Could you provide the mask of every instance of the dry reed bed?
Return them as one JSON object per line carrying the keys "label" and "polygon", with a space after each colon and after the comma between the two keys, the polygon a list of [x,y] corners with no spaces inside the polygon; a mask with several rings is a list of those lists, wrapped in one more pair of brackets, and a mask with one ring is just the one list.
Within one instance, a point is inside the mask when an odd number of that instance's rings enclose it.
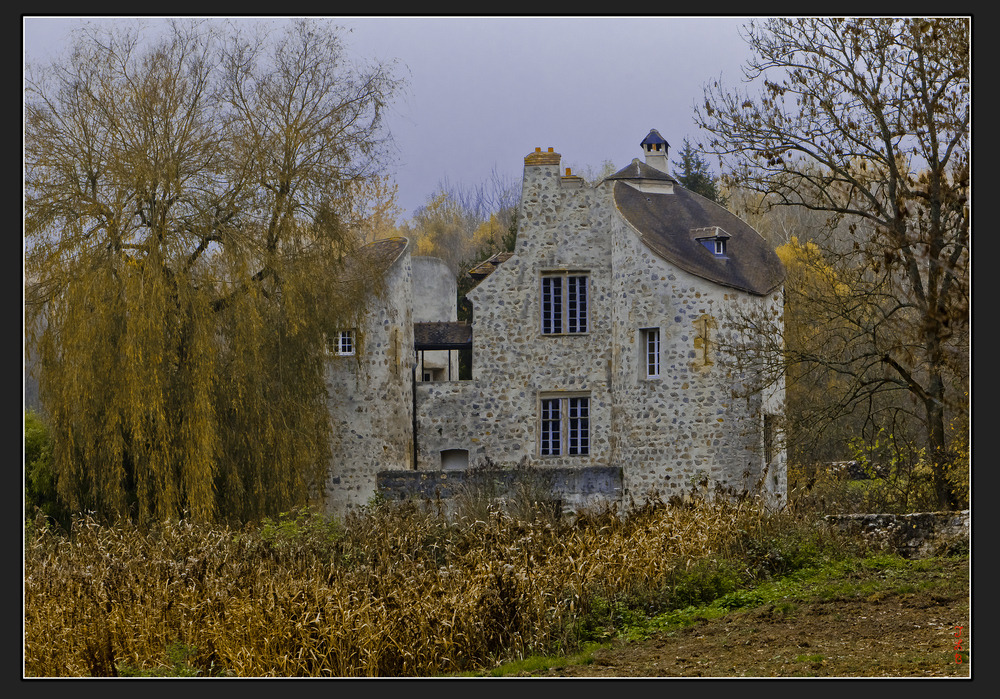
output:
{"label": "dry reed bed", "polygon": [[671,574],[702,559],[737,553],[748,537],[774,526],[772,517],[748,503],[697,502],[686,508],[652,508],[625,519],[606,513],[567,525],[517,522],[494,508],[485,519],[456,525],[415,507],[383,506],[348,519],[335,539],[308,532],[292,539],[263,537],[259,528],[228,529],[175,521],[145,533],[129,525],[101,526],[89,520],[78,521],[70,538],[37,530],[26,540],[24,598],[25,675],[31,676],[112,675],[122,665],[149,669],[164,664],[165,648],[177,642],[196,649],[190,663],[205,673],[224,671],[234,676],[423,676],[485,666],[500,659],[573,648],[577,621],[597,596],[607,600],[669,584]]}

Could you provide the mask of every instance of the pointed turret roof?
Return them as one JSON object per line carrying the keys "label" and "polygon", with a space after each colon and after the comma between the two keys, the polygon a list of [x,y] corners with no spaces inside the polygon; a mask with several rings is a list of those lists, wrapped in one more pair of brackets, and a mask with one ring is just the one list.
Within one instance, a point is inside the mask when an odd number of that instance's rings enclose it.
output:
{"label": "pointed turret roof", "polygon": [[658,143],[665,144],[669,147],[669,143],[662,137],[656,129],[651,129],[649,133],[640,144],[640,146],[653,145]]}

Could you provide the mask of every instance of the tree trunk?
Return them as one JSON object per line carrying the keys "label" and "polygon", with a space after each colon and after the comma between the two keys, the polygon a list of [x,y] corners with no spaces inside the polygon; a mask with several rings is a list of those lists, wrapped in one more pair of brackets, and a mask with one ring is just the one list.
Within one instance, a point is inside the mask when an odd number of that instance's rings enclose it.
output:
{"label": "tree trunk", "polygon": [[946,442],[943,382],[939,371],[933,371],[931,377],[930,395],[925,401],[927,420],[928,457],[931,463],[932,477],[939,509],[944,510],[953,510],[958,508],[957,499],[949,481],[950,455]]}

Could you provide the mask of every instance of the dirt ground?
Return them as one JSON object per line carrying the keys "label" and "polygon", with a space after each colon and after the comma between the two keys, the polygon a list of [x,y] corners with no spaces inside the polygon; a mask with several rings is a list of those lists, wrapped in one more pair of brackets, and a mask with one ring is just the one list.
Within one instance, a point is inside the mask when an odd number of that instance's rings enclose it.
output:
{"label": "dirt ground", "polygon": [[[595,652],[593,663],[535,672],[533,676],[572,677],[970,677],[971,641],[968,559],[942,559],[941,565],[930,571],[913,571],[866,596],[848,594],[830,599],[808,594],[779,609],[772,605],[732,613],[672,632],[661,633],[641,642],[616,642],[612,648]],[[962,652],[956,663],[956,644]],[[877,580],[878,570],[870,574]]]}

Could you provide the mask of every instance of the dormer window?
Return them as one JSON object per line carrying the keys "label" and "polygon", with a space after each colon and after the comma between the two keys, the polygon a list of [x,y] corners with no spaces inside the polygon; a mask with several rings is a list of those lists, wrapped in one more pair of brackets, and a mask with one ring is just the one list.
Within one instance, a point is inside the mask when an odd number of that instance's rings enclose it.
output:
{"label": "dormer window", "polygon": [[691,231],[695,239],[710,251],[715,257],[722,258],[726,258],[727,248],[727,242],[730,237],[724,230],[717,226],[695,229]]}

